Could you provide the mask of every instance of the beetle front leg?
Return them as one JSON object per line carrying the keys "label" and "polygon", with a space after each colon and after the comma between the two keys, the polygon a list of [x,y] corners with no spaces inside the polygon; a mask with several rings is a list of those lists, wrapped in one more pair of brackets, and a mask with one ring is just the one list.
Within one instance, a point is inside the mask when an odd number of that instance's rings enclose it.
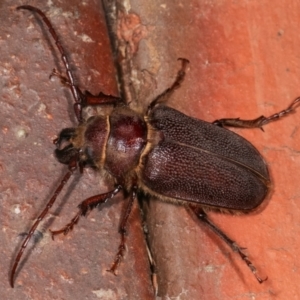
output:
{"label": "beetle front leg", "polygon": [[[79,95],[79,100],[75,103],[79,103],[81,104],[81,108],[83,108],[87,106],[100,105],[114,105],[118,102],[123,100],[121,98],[110,95],[105,94],[101,92],[97,95],[94,95],[87,91],[86,90],[83,94],[77,85],[74,85]],[[62,75],[55,69],[53,69],[51,74],[50,75],[50,79],[53,75],[54,76],[58,77],[61,81],[61,83],[71,88],[72,84],[71,83],[67,78]]]}
{"label": "beetle front leg", "polygon": [[259,283],[261,283],[267,280],[267,278],[263,279],[257,275],[257,271],[255,267],[252,263],[248,258],[246,254],[244,254],[242,250],[243,248],[239,246],[236,242],[231,239],[220,229],[211,221],[209,220],[207,215],[202,208],[194,205],[189,205],[188,207],[194,212],[198,219],[204,223],[218,236],[235,252],[237,252],[250,269],[256,278]]}
{"label": "beetle front leg", "polygon": [[135,185],[132,190],[131,195],[129,199],[129,203],[127,205],[125,213],[122,218],[120,227],[119,231],[121,235],[121,242],[118,248],[118,252],[117,253],[114,261],[111,267],[111,268],[106,271],[111,272],[115,275],[116,275],[116,271],[124,255],[124,254],[126,242],[127,226],[129,217],[132,210],[134,200],[136,197],[136,192],[137,188]]}
{"label": "beetle front leg", "polygon": [[148,107],[148,113],[146,114],[149,114],[152,109],[158,104],[166,101],[172,94],[177,88],[179,88],[185,77],[185,71],[189,62],[187,59],[183,58],[178,58],[178,60],[180,60],[182,64],[181,68],[180,69],[177,74],[176,78],[172,85],[159,95],[152,101]]}
{"label": "beetle front leg", "polygon": [[277,120],[294,112],[296,108],[300,101],[300,97],[298,97],[285,109],[268,117],[261,116],[255,119],[251,120],[242,120],[238,118],[219,119],[215,121],[212,123],[221,127],[227,126],[231,127],[248,128],[261,128],[262,130],[262,126]]}
{"label": "beetle front leg", "polygon": [[50,230],[50,231],[52,235],[52,239],[54,239],[54,236],[62,233],[65,235],[69,233],[78,222],[80,217],[86,215],[88,211],[93,209],[99,205],[104,203],[111,199],[122,189],[122,185],[118,185],[114,190],[107,193],[96,195],[86,199],[77,207],[79,207],[79,211],[78,212],[72,220],[65,226],[62,229],[54,231]]}
{"label": "beetle front leg", "polygon": [[83,93],[79,88],[77,85],[71,83],[67,78],[62,75],[55,69],[53,69],[51,74],[50,75],[50,79],[53,75],[54,76],[58,77],[61,81],[61,83],[67,86],[71,89],[76,89],[78,97],[73,105],[75,113],[76,116],[80,123],[82,120],[82,109],[88,106],[105,105],[114,105],[121,101],[123,101],[121,98],[110,95],[107,95],[101,92],[97,95],[94,95],[87,91]]}

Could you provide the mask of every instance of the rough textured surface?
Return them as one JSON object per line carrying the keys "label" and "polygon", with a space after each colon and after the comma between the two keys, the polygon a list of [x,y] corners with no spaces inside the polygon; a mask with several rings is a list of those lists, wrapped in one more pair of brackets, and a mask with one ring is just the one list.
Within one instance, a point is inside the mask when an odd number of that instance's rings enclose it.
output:
{"label": "rough textured surface", "polygon": [[[29,12],[16,12],[15,7],[22,1],[5,1],[0,3],[1,99],[1,202],[0,219],[1,225],[0,268],[4,274],[0,283],[0,294],[6,299],[106,299],[146,299],[150,292],[148,267],[138,217],[132,215],[125,262],[121,264],[118,278],[104,271],[111,265],[119,240],[117,229],[122,203],[120,197],[99,212],[93,211],[87,219],[82,219],[73,233],[52,242],[47,230],[49,224],[54,229],[66,224],[76,211],[76,206],[82,199],[105,189],[91,172],[85,173],[82,179],[76,178],[57,202],[57,206],[41,228],[44,237],[34,249],[29,248],[13,291],[8,284],[8,271],[22,239],[19,234],[27,231],[57,184],[64,168],[54,159],[51,141],[60,129],[74,124],[70,94],[57,79],[49,81],[48,76],[54,66],[58,68],[59,56],[54,47],[49,49],[49,43]],[[175,108],[191,116],[211,121],[226,117],[254,118],[262,114],[268,115],[287,107],[293,99],[300,95],[299,82],[300,67],[299,2],[265,1],[190,1],[186,2],[162,1],[132,1],[126,7],[138,16],[147,32],[140,43],[135,62],[143,70],[144,82],[137,78],[137,84],[151,86],[153,92],[140,92],[140,101],[148,101],[168,86],[172,81],[178,68],[177,57],[184,57],[190,60],[190,68],[185,82],[168,103]],[[246,247],[250,257],[262,276],[267,275],[269,280],[260,286],[242,261],[212,234],[197,222],[181,207],[156,201],[150,201],[147,217],[152,250],[158,267],[159,299],[297,299],[299,295],[299,234],[300,207],[298,202],[300,193],[298,181],[300,169],[299,112],[294,115],[265,127],[265,133],[258,130],[235,130],[253,143],[267,160],[273,180],[273,193],[267,206],[260,213],[243,216],[210,215],[218,225],[242,246]],[[116,93],[112,64],[108,64],[107,56],[99,52],[107,41],[102,30],[92,30],[99,25],[98,1],[87,1],[65,7],[58,1],[52,1],[51,7],[40,7],[48,12],[70,54],[80,85],[94,92]]]}

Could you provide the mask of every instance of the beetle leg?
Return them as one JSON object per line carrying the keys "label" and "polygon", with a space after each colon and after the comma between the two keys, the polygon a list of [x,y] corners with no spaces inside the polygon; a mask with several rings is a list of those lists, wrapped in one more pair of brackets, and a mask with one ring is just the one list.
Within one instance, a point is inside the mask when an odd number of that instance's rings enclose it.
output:
{"label": "beetle leg", "polygon": [[127,226],[129,217],[132,210],[134,199],[136,198],[136,194],[137,186],[134,186],[132,190],[131,195],[129,199],[129,203],[127,205],[125,213],[122,218],[120,227],[119,231],[121,235],[121,242],[118,248],[118,252],[117,253],[114,261],[111,267],[111,268],[106,271],[111,272],[115,275],[116,275],[116,271],[124,255],[124,254],[126,242]]}
{"label": "beetle leg", "polygon": [[[65,85],[69,87],[71,84],[71,82],[64,76],[60,74],[62,73],[59,73],[54,67],[53,69],[50,75],[49,74],[49,79],[51,79],[53,77],[58,77],[63,85]],[[78,88],[77,85],[76,88]]]}
{"label": "beetle leg", "polygon": [[75,101],[74,105],[74,109],[77,119],[82,121],[82,109],[88,106],[105,105],[114,105],[123,100],[121,98],[110,95],[105,94],[101,92],[97,95],[94,95],[87,91],[84,92],[84,93],[80,90],[78,86],[71,83],[66,77],[62,75],[55,69],[53,69],[51,74],[50,75],[50,79],[53,75],[57,77],[61,80],[62,84],[67,86],[71,89],[74,88],[77,90],[78,100],[79,101]]}
{"label": "beetle leg", "polygon": [[157,296],[158,294],[158,290],[157,273],[157,269],[156,264],[151,251],[149,239],[149,234],[147,226],[145,223],[144,218],[144,213],[142,207],[140,206],[141,215],[143,216],[143,228],[146,244],[146,248],[150,266],[151,274],[151,279],[153,287],[154,295]]}
{"label": "beetle leg", "polygon": [[277,120],[294,112],[300,101],[300,97],[298,97],[285,109],[268,117],[261,116],[255,119],[251,120],[242,120],[238,118],[219,119],[215,121],[212,123],[221,127],[228,126],[232,127],[247,128],[258,128],[262,129],[262,126]]}
{"label": "beetle leg", "polygon": [[257,275],[257,271],[255,267],[252,263],[248,258],[246,254],[244,254],[242,250],[243,248],[239,246],[236,242],[231,239],[220,229],[211,221],[209,220],[207,215],[201,207],[196,206],[192,205],[187,206],[195,213],[198,219],[204,223],[218,236],[235,252],[237,252],[250,269],[256,278],[259,283],[261,283],[267,280],[267,278],[263,279]]}
{"label": "beetle leg", "polygon": [[[94,95],[87,91],[86,90],[83,94],[77,85],[75,85],[75,89],[76,88],[79,95],[80,95],[80,99],[81,109],[87,106],[96,105],[115,105],[118,101],[122,101],[122,99],[121,98],[110,95],[105,94],[101,92],[97,95]],[[53,69],[51,74],[50,75],[50,79],[53,75],[54,76],[58,77],[64,85],[71,87],[71,83],[67,78],[62,75],[55,69]]]}
{"label": "beetle leg", "polygon": [[[150,248],[148,239],[146,239],[146,247],[149,261],[151,273],[151,279],[155,296],[159,295],[158,294],[158,289],[157,274],[157,270],[155,261],[153,258],[152,253]],[[145,232],[144,233],[145,235]]]}
{"label": "beetle leg", "polygon": [[152,101],[148,107],[148,111],[147,114],[151,113],[149,112],[158,104],[167,101],[168,98],[172,95],[175,90],[179,88],[185,77],[185,71],[189,62],[187,59],[183,58],[178,58],[178,60],[180,60],[182,64],[181,68],[180,69],[177,74],[176,78],[172,85],[159,95]]}
{"label": "beetle leg", "polygon": [[122,186],[118,185],[114,190],[107,193],[96,195],[88,198],[81,203],[78,207],[79,207],[79,211],[78,212],[72,220],[65,226],[62,229],[53,231],[51,229],[50,231],[52,235],[52,239],[54,239],[54,236],[62,233],[65,235],[69,233],[78,222],[80,217],[82,216],[86,216],[87,212],[104,203],[113,198],[122,188]]}

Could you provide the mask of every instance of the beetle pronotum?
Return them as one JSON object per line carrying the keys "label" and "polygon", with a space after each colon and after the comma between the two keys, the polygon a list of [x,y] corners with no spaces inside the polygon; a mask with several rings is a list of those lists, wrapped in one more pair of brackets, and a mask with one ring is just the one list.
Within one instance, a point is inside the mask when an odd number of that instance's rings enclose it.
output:
{"label": "beetle pronotum", "polygon": [[[259,128],[293,112],[300,101],[300,97],[296,99],[285,109],[268,117],[262,116],[254,120],[220,119],[212,123],[193,119],[165,105],[166,101],[179,86],[184,79],[188,60],[180,58],[181,67],[172,85],[154,99],[142,114],[136,112],[122,99],[101,93],[95,96],[87,92],[83,93],[75,83],[68,59],[56,33],[46,15],[37,8],[27,5],[17,7],[37,13],[47,26],[61,55],[66,71],[66,77],[54,72],[70,89],[74,98],[74,112],[79,124],[76,128],[67,128],[62,130],[55,142],[56,147],[55,154],[59,162],[67,165],[68,169],[48,203],[31,228],[16,257],[11,271],[10,284],[14,287],[14,275],[24,251],[39,224],[50,210],[59,194],[73,173],[78,169],[82,172],[83,168],[90,167],[97,169],[114,183],[115,188],[106,193],[89,197],[79,205],[79,211],[65,227],[56,231],[51,231],[52,235],[67,234],[89,210],[112,199],[118,192],[128,196],[128,203],[120,225],[121,242],[110,270],[114,274],[125,252],[125,236],[128,220],[137,192],[141,191],[164,201],[172,201],[184,205],[224,241],[234,251],[238,253],[260,283],[265,280],[258,276],[255,267],[237,244],[209,220],[205,209],[213,209],[231,212],[245,213],[256,209],[264,200],[269,191],[270,179],[268,169],[265,162],[257,150],[245,139],[223,127],[228,126],[248,128]],[[85,120],[82,115],[83,108],[90,106],[110,106],[111,110]]]}

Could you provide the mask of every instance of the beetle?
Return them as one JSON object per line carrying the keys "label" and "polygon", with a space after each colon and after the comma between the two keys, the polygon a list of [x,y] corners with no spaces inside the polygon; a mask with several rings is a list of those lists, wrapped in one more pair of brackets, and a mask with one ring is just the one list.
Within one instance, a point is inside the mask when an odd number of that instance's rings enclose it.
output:
{"label": "beetle", "polygon": [[[101,93],[94,95],[88,92],[82,92],[75,82],[68,58],[50,21],[40,9],[29,5],[24,5],[17,8],[31,11],[39,15],[48,28],[62,57],[66,72],[66,77],[54,70],[52,75],[59,77],[70,89],[74,99],[74,112],[78,122],[78,127],[63,129],[54,141],[56,147],[55,156],[60,163],[67,165],[68,169],[46,206],[32,226],[22,244],[13,264],[10,277],[10,285],[14,287],[14,276],[22,256],[37,227],[47,214],[65,185],[75,171],[79,170],[82,174],[84,168],[94,168],[113,182],[114,188],[106,193],[92,196],[81,202],[77,213],[66,226],[59,230],[51,231],[52,237],[59,234],[68,234],[78,222],[81,216],[86,216],[87,212],[115,197],[118,193],[123,193],[124,198],[128,198],[128,203],[120,225],[121,241],[110,271],[115,273],[124,255],[128,221],[134,200],[140,192],[162,200],[182,204],[224,241],[232,250],[238,253],[260,283],[266,280],[258,275],[255,267],[239,245],[231,239],[208,218],[207,211],[214,210],[232,213],[248,213],[258,208],[264,201],[269,192],[271,183],[267,164],[255,147],[245,139],[224,127],[260,128],[293,112],[300,102],[300,97],[296,98],[287,108],[268,117],[261,116],[254,120],[228,119],[220,119],[210,123],[192,118],[166,105],[166,101],[181,84],[184,79],[188,63],[188,59],[180,58],[181,66],[172,85],[156,97],[142,113],[135,111],[121,98]],[[89,106],[110,107],[87,119],[83,117],[83,109]]]}

